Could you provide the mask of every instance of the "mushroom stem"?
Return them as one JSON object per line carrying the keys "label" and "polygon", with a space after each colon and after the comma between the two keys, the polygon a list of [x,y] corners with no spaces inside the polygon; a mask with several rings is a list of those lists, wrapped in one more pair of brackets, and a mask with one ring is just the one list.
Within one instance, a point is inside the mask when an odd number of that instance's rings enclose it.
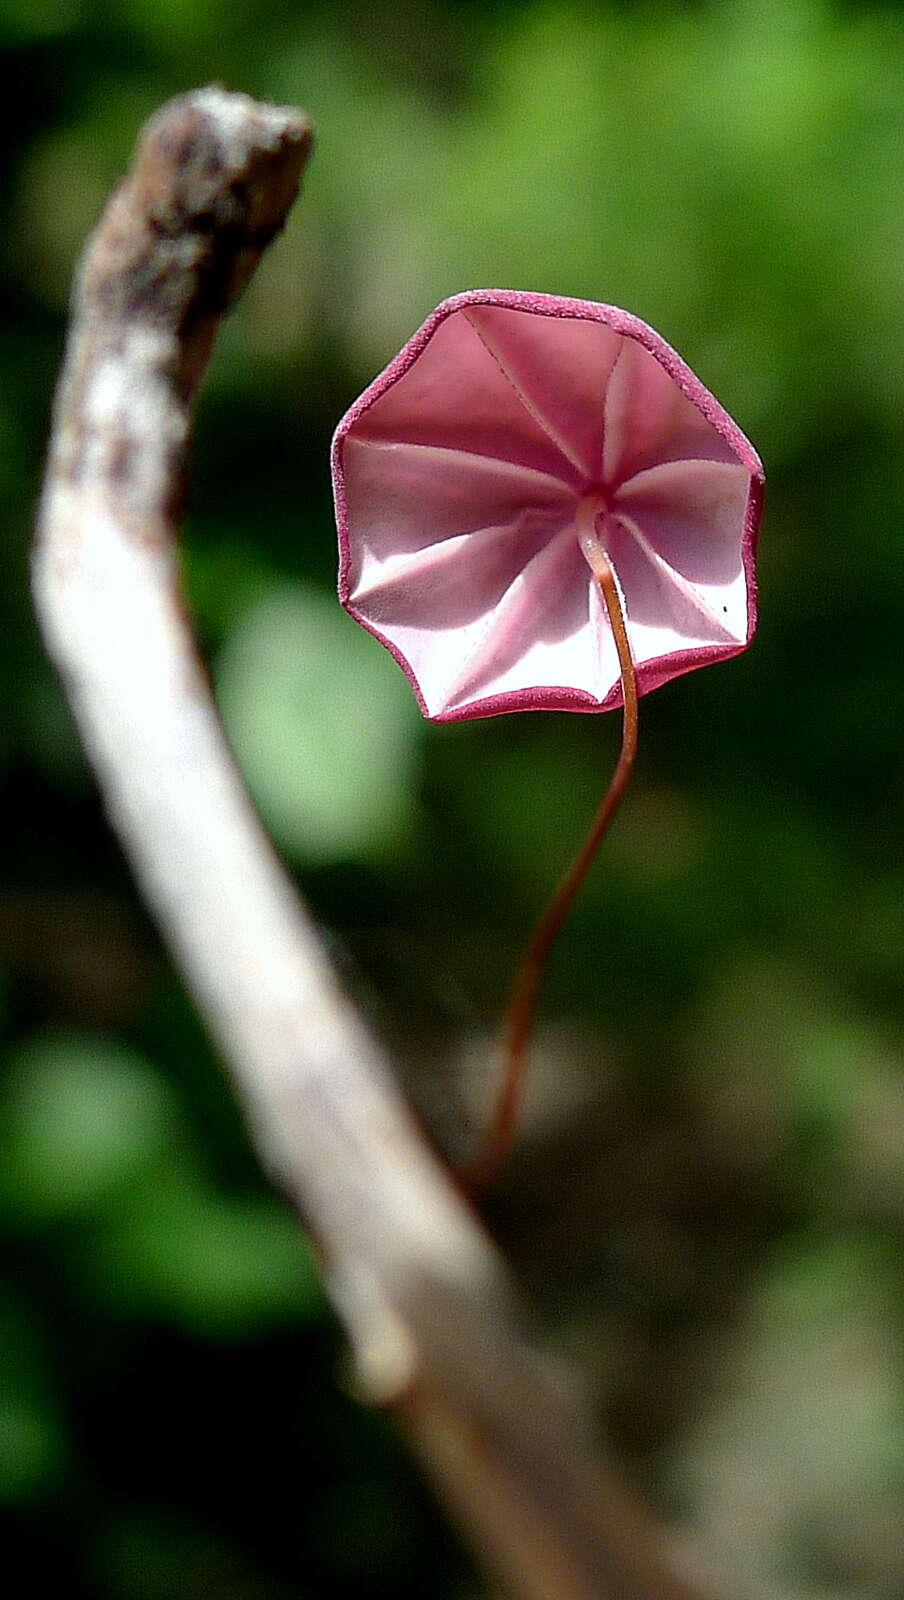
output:
{"label": "mushroom stem", "polygon": [[627,630],[625,608],[615,569],[595,530],[601,507],[598,500],[588,496],[578,507],[576,529],[583,553],[599,586],[608,615],[618,656],[623,705],[621,750],[613,775],[581,846],[546,907],[521,958],[510,997],[504,1036],[502,1069],[495,1101],[474,1156],[459,1175],[466,1192],[473,1197],[481,1193],[496,1177],[510,1154],[518,1130],[526,1075],[528,1048],[533,1030],[542,980],[550,952],[621,800],[634,763],[638,739],[638,698],[636,676]]}

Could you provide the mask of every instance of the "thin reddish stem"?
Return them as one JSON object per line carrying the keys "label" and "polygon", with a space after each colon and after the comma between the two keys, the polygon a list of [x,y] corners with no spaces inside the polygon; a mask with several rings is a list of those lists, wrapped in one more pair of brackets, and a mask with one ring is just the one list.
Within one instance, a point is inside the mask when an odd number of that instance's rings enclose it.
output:
{"label": "thin reddish stem", "polygon": [[622,741],[619,757],[608,787],[579,850],[544,911],[522,956],[510,997],[504,1038],[502,1075],[495,1103],[475,1155],[460,1175],[467,1193],[477,1195],[495,1179],[511,1152],[519,1123],[527,1066],[527,1054],[535,1020],[541,984],[550,950],[571,908],[624,793],[636,755],[638,732],[638,700],[635,670],[628,637],[624,605],[613,566],[594,529],[599,506],[585,500],[578,511],[577,528],[582,550],[598,583],[606,607],[618,655],[623,699]]}

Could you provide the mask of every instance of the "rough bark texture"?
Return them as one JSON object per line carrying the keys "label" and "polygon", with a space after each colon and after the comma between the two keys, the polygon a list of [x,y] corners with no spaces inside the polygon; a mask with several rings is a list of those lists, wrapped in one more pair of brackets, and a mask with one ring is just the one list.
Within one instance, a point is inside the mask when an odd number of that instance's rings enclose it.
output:
{"label": "rough bark texture", "polygon": [[400,1096],[380,1050],[341,992],[308,916],[253,812],[221,729],[185,615],[176,570],[177,515],[183,499],[191,402],[209,355],[218,320],[239,292],[293,201],[312,138],[305,114],[210,88],[174,100],[153,117],[140,141],[132,170],[111,199],[82,262],[57,406],[34,562],[35,592],[45,639],[61,671],[111,819],[149,904],[233,1075],[262,1159],[318,1241],[330,1289],[372,1398],[395,1406],[442,1493],[481,1552],[514,1594],[533,1600],[696,1600],[698,1591],[671,1569],[647,1515],[595,1459],[586,1425],[522,1335],[506,1273],[474,1217],[425,1143]]}

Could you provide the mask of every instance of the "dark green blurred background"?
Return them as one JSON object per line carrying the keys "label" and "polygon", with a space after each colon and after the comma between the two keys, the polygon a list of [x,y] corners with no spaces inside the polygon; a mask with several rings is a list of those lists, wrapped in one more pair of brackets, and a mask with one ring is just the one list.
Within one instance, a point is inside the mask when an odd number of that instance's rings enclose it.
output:
{"label": "dark green blurred background", "polygon": [[5,1556],[74,1600],[342,1600],[351,1596],[477,1600],[488,1593],[431,1506],[390,1429],[355,1405],[338,1337],[291,1219],[259,1178],[222,1075],[133,893],[28,613],[26,553],[73,261],[147,114],[170,93],[213,79],[311,109],[319,137],[303,200],[223,335],[202,398],[184,568],[228,725],[254,792],[358,1000],[392,1042],[410,1091],[445,1150],[461,1152],[488,1090],[489,1043],[522,938],[585,826],[617,750],[617,719],[536,714],[435,730],[420,721],[402,674],[336,606],[327,445],[344,407],[445,294],[483,284],[607,299],[643,315],[678,347],[760,448],[770,481],[762,539],[760,634],[746,657],[678,680],[642,703],[640,771],[562,942],[547,985],[526,1139],[486,1213],[529,1292],[539,1327],[579,1373],[626,1474],[716,1559],[727,1595],[793,1600],[897,1600],[904,1592],[904,827],[904,16],[896,4],[787,0],[645,5],[386,0],[350,5],[250,0],[0,0],[4,179],[0,497],[3,520],[3,1074],[0,1083],[0,1496],[9,1516]]}

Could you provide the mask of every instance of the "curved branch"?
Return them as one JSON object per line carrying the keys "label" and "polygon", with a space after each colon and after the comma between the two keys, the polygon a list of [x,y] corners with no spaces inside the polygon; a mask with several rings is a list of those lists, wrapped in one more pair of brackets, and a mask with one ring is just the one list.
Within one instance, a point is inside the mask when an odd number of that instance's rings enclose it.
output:
{"label": "curved branch", "polygon": [[218,324],[285,218],[311,145],[305,115],[211,88],[169,102],[147,125],[129,173],[99,222],[81,268],[56,412],[34,562],[35,595],[46,641],[60,668],[109,813],[145,895],[233,1075],[263,1161],[319,1242],[328,1283],[372,1397],[392,1403],[474,1541],[517,1596],[537,1600],[697,1600],[696,1590],[670,1569],[647,1517],[593,1457],[582,1423],[520,1333],[509,1282],[491,1246],[417,1129],[377,1046],[338,987],[310,920],[259,824],[226,743],[186,619],[177,579],[177,518],[183,495],[192,401]]}

